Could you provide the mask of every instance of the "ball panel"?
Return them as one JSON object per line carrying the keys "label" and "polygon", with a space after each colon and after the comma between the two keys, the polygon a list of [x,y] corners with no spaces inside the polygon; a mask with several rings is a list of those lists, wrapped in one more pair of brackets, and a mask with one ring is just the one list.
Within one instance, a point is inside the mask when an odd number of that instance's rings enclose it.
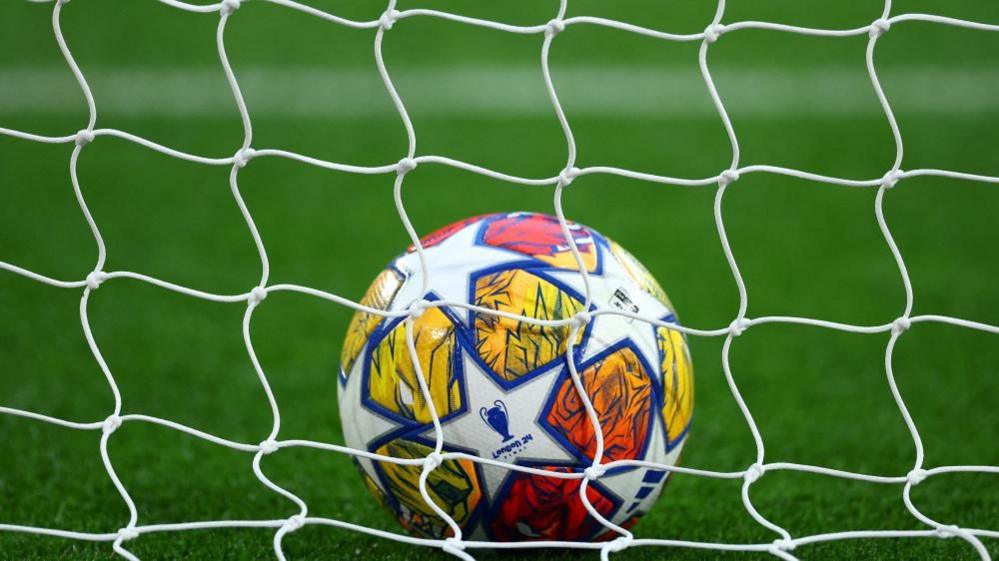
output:
{"label": "ball panel", "polygon": [[[494,213],[474,216],[442,227],[421,238],[420,242],[424,249],[428,249],[438,245],[466,227],[475,224],[492,217],[502,215]],[[406,252],[415,252],[415,247],[411,244]]]}
{"label": "ball panel", "polygon": [[[580,370],[580,378],[599,420],[604,440],[604,453],[602,463],[626,459],[641,459],[648,442],[654,409],[653,381],[634,350],[628,346],[622,346]],[[556,389],[543,421],[579,451],[583,458],[593,458],[596,451],[595,431],[572,379],[566,374]]]}
{"label": "ball panel", "polygon": [[633,281],[646,292],[653,296],[670,311],[674,311],[674,308],[667,295],[658,282],[645,266],[630,253],[616,242],[610,241],[611,252]]}
{"label": "ball panel", "polygon": [[[569,328],[550,328],[489,314],[475,313],[474,318],[474,341],[476,352],[485,365],[500,379],[506,382],[513,382],[563,356],[568,342]],[[524,269],[503,269],[476,277],[473,287],[473,305],[542,320],[557,320],[569,318],[583,309],[583,302],[550,280]],[[584,335],[583,331],[578,331],[576,344],[580,343]]]}
{"label": "ball panel", "polygon": [[[553,267],[577,270],[578,266],[572,254],[557,218],[553,216],[534,213],[512,213],[500,218],[488,221],[480,236],[481,243],[489,246],[501,248],[535,258]],[[599,263],[599,251],[592,232],[584,226],[569,222],[568,226],[573,239],[583,259],[584,265],[588,271],[593,272],[597,270]]]}
{"label": "ball panel", "polygon": [[662,414],[667,430],[667,450],[674,448],[688,431],[692,419],[694,400],[694,390],[693,369],[685,337],[678,331],[664,327],[656,327],[656,336],[660,357],[660,367],[663,380],[663,403]]}
{"label": "ball panel", "polygon": [[[396,516],[404,528],[417,535],[430,538],[436,538],[451,535],[451,529],[433,510],[425,501],[419,490],[419,482],[423,469],[421,465],[403,465],[386,462],[378,462],[378,467],[387,490],[392,499]],[[481,484],[474,463],[468,460],[449,459],[444,461],[427,476],[426,486],[429,497],[461,527],[468,525],[482,498]],[[377,448],[376,453],[403,459],[417,459],[424,458],[434,451],[432,446],[404,438],[397,438]]]}
{"label": "ball panel", "polygon": [[[379,412],[388,414],[404,422],[432,423],[432,417],[419,383],[406,340],[405,321],[397,321],[372,347],[366,374],[366,391],[363,398]],[[429,308],[413,322],[413,338],[419,363],[438,417],[444,418],[460,410],[463,404],[456,328],[454,322],[439,308]]]}
{"label": "ball panel", "polygon": [[[341,354],[341,364],[344,377],[350,374],[355,362],[362,352],[367,341],[383,318],[377,315],[357,310],[353,315],[348,328]],[[393,268],[384,269],[369,287],[360,301],[362,305],[381,310],[388,310],[394,298],[401,288],[404,281],[403,275]]]}
{"label": "ball panel", "polygon": [[378,503],[384,507],[392,511],[388,497],[382,489],[378,485],[372,476],[368,474],[357,459],[356,457],[352,457],[352,462],[358,470],[365,486]]}
{"label": "ball panel", "polygon": [[[489,525],[490,532],[495,539],[503,541],[573,540],[590,539],[604,527],[588,513],[580,497],[581,479],[566,479],[516,472],[511,475],[497,502],[498,506]],[[618,507],[618,502],[611,496],[606,494],[596,485],[592,483],[587,486],[587,497],[593,507],[605,518],[609,518]],[[568,468],[548,467],[548,471],[569,472]]]}

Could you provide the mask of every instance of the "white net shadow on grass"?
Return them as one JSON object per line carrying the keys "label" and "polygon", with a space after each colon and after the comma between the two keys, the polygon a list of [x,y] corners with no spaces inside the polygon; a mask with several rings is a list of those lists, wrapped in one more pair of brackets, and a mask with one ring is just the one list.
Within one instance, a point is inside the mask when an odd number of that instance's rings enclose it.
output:
{"label": "white net shadow on grass", "polygon": [[[225,25],[240,7],[240,0],[200,6],[177,0],[155,0],[177,9],[220,17],[216,37],[219,57],[242,121],[245,140],[231,157],[214,158],[185,153],[115,128],[96,128],[98,117],[94,96],[62,33],[59,16],[70,0],[54,1],[52,24],[56,41],[87,102],[89,118],[85,128],[66,136],[47,136],[0,127],[0,134],[40,143],[76,143],[68,164],[73,190],[98,247],[95,268],[79,280],[58,280],[0,260],[0,269],[58,288],[81,289],[80,314],[84,336],[114,395],[115,409],[104,419],[84,424],[16,408],[0,407],[1,413],[80,430],[101,431],[100,452],[104,467],[130,513],[127,523],[114,533],[96,533],[0,523],[0,530],[110,543],[115,553],[129,560],[138,559],[124,545],[143,534],[224,528],[272,528],[275,557],[283,561],[282,537],[307,525],[331,526],[414,545],[438,548],[464,560],[474,559],[467,551],[479,548],[524,549],[542,547],[598,550],[602,559],[630,547],[659,546],[708,550],[767,552],[786,561],[796,559],[792,552],[797,546],[838,540],[888,538],[961,538],[985,561],[992,559],[979,537],[999,538],[999,529],[965,528],[928,518],[911,500],[911,489],[929,477],[945,473],[967,472],[999,474],[999,466],[949,465],[925,469],[922,439],[895,382],[892,357],[897,340],[915,323],[936,322],[999,335],[999,326],[941,315],[912,315],[913,291],[905,263],[883,215],[884,195],[904,179],[926,175],[997,184],[999,177],[936,169],[902,170],[903,142],[892,108],[880,85],[873,57],[877,42],[893,25],[918,21],[982,31],[999,31],[999,26],[928,14],[891,14],[891,0],[886,0],[882,13],[869,25],[852,29],[832,30],[753,21],[724,24],[725,0],[719,0],[713,19],[700,34],[675,34],[608,19],[585,16],[565,18],[567,0],[549,22],[532,26],[519,26],[427,9],[397,11],[393,0],[378,20],[354,21],[290,0],[257,0],[296,10],[338,25],[373,30],[375,63],[408,135],[408,152],[395,164],[360,166],[328,161],[284,150],[253,148],[251,118],[225,50]],[[700,330],[604,307],[563,320],[543,321],[450,301],[416,301],[404,312],[384,312],[315,288],[290,284],[268,285],[269,264],[265,245],[242,198],[238,183],[239,171],[257,157],[279,157],[346,173],[393,175],[396,209],[421,261],[424,294],[431,283],[423,248],[402,201],[402,188],[406,174],[422,164],[450,166],[518,185],[553,187],[555,212],[586,288],[584,311],[591,308],[588,274],[567,225],[562,206],[563,193],[577,176],[607,174],[675,186],[715,188],[714,219],[741,300],[736,316],[727,327]],[[571,358],[575,333],[597,315],[616,314],[679,331],[689,336],[723,337],[722,363],[726,380],[756,445],[756,456],[743,471],[721,472],[631,460],[602,463],[603,437],[594,407],[587,396],[573,360],[567,360],[572,379],[595,430],[596,447],[591,466],[579,473],[552,472],[456,452],[444,452],[441,425],[418,361],[413,340],[413,320],[431,306],[460,307],[538,325],[570,328],[566,354]],[[436,434],[435,450],[424,458],[400,459],[323,442],[279,439],[281,412],[252,345],[251,328],[253,313],[271,292],[294,291],[382,317],[405,317],[407,344]],[[901,315],[883,324],[863,326],[811,318],[779,316],[747,318],[748,292],[725,232],[722,205],[727,187],[748,173],[778,174],[838,186],[876,189],[875,209],[877,222],[898,267],[907,300]],[[724,35],[744,29],[763,29],[807,35],[833,37],[869,36],[865,60],[871,83],[893,134],[896,155],[892,165],[880,179],[847,179],[763,164],[741,165],[738,138],[711,75],[708,63],[709,47]],[[436,18],[513,33],[543,35],[540,59],[545,86],[567,142],[566,166],[550,178],[519,177],[443,156],[417,154],[416,132],[383,60],[381,42],[394,25],[413,17]],[[914,443],[916,453],[911,470],[900,475],[875,475],[795,463],[766,463],[762,436],[736,384],[728,356],[733,340],[748,329],[766,323],[799,324],[861,334],[891,333],[883,356],[888,385]],[[575,168],[576,147],[571,127],[563,111],[549,70],[548,53],[556,35],[575,25],[603,26],[668,41],[700,42],[698,61],[705,85],[727,133],[733,154],[730,166],[711,178],[676,178],[605,166]],[[88,296],[108,281],[128,277],[199,299],[246,305],[241,329],[248,355],[268,399],[273,417],[272,429],[259,444],[235,442],[165,419],[139,414],[121,414],[121,396],[114,377],[92,335],[88,317]],[[200,164],[230,167],[229,185],[260,256],[261,274],[256,286],[242,294],[215,294],[130,271],[104,271],[107,247],[89,210],[77,176],[77,162],[85,147],[103,135],[118,137],[167,155]],[[136,505],[118,477],[108,454],[108,439],[125,422],[155,423],[228,448],[253,454],[252,472],[263,485],[292,502],[298,511],[283,520],[227,520],[141,525]],[[548,477],[581,480],[580,497],[589,514],[619,537],[603,543],[561,541],[531,542],[464,541],[460,526],[430,499],[426,486],[427,477],[443,460],[462,459]],[[450,527],[454,536],[444,539],[423,539],[327,518],[310,517],[307,503],[269,480],[260,467],[261,457],[289,447],[306,447],[398,464],[423,466],[418,486],[424,500]],[[609,468],[633,466],[704,477],[742,480],[741,499],[749,516],[777,536],[771,543],[721,543],[635,538],[631,532],[608,521],[590,504],[586,492],[589,481],[599,479]],[[905,508],[927,529],[850,531],[796,537],[755,510],[750,494],[750,487],[769,471],[788,470],[900,487]]]}

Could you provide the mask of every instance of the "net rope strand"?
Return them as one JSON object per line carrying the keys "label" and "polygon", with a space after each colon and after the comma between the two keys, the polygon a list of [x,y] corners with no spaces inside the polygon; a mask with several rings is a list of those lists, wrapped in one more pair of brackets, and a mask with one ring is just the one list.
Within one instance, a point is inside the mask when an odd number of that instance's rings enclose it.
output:
{"label": "net rope strand", "polygon": [[[88,110],[87,126],[72,135],[52,136],[0,127],[0,134],[38,143],[75,144],[68,162],[72,189],[98,248],[95,266],[80,279],[60,280],[0,260],[0,269],[57,288],[81,290],[80,317],[85,339],[115,398],[113,409],[104,420],[80,422],[0,405],[0,413],[76,430],[101,431],[99,451],[106,472],[130,513],[127,522],[116,531],[102,533],[0,523],[0,530],[112,544],[113,551],[127,560],[138,559],[125,545],[143,534],[229,528],[274,529],[273,545],[276,558],[284,560],[283,537],[307,525],[333,527],[418,546],[438,548],[465,561],[473,559],[468,550],[479,548],[513,548],[560,547],[598,551],[602,560],[629,547],[675,547],[719,551],[763,552],[792,561],[796,547],[839,540],[890,538],[961,538],[985,561],[992,559],[979,538],[999,538],[999,529],[964,528],[929,518],[911,499],[911,489],[928,478],[947,473],[999,473],[999,465],[950,465],[925,468],[922,439],[894,379],[893,352],[898,340],[916,323],[938,323],[999,335],[999,325],[936,314],[912,315],[914,294],[904,260],[883,214],[885,194],[908,178],[927,175],[997,185],[999,177],[940,169],[903,170],[903,139],[891,106],[880,84],[873,57],[876,44],[894,25],[917,21],[981,31],[999,31],[999,26],[929,14],[891,14],[891,0],[885,1],[882,13],[867,26],[850,29],[820,29],[757,21],[724,23],[725,0],[719,0],[713,19],[700,34],[676,34],[609,19],[587,16],[566,17],[567,0],[562,0],[552,20],[532,26],[520,26],[427,9],[397,10],[392,0],[378,19],[358,22],[291,0],[255,0],[302,12],[337,25],[374,31],[374,56],[378,71],[407,132],[407,152],[397,163],[366,167],[336,162],[275,148],[253,149],[252,120],[225,50],[225,25],[246,0],[229,0],[201,6],[178,0],[155,0],[165,5],[197,14],[218,14],[217,51],[242,122],[245,137],[240,147],[229,157],[190,154],[114,128],[97,128],[98,114],[94,96],[63,35],[59,16],[69,0],[54,0],[52,26],[57,44],[83,94]],[[451,301],[418,301],[397,313],[377,310],[324,290],[292,284],[268,285],[269,267],[265,245],[239,190],[238,173],[255,158],[283,157],[307,165],[353,174],[395,174],[393,192],[397,212],[419,256],[424,289],[432,284],[420,238],[407,214],[402,195],[405,175],[421,164],[443,165],[522,186],[554,186],[554,210],[586,288],[585,301],[591,302],[588,276],[562,210],[562,196],[573,180],[585,175],[604,174],[675,186],[717,188],[713,212],[721,243],[739,295],[738,313],[728,326],[706,329],[677,325],[615,309],[597,308],[563,320],[538,320]],[[573,382],[595,430],[596,450],[590,466],[578,473],[551,472],[444,449],[443,433],[416,355],[412,322],[429,307],[462,307],[547,327],[562,327],[574,332],[599,315],[615,314],[682,332],[688,336],[723,337],[722,364],[725,377],[755,443],[756,457],[744,470],[725,472],[631,460],[602,462],[603,437],[598,418],[571,359],[567,361]],[[434,451],[423,458],[395,458],[326,442],[280,438],[281,412],[253,346],[251,332],[252,315],[271,292],[291,291],[387,318],[404,317],[407,345],[436,434]],[[780,316],[747,317],[749,295],[725,231],[722,206],[726,189],[746,174],[775,174],[838,186],[876,189],[874,216],[898,268],[906,298],[901,316],[879,325],[858,325],[804,317]],[[864,60],[874,90],[892,133],[896,153],[893,164],[882,177],[870,179],[841,178],[765,164],[740,165],[738,138],[710,72],[707,58],[712,44],[744,28],[831,37],[869,36]],[[413,17],[435,18],[513,33],[542,35],[541,64],[545,86],[567,144],[566,166],[552,177],[520,177],[440,155],[418,155],[416,131],[384,62],[381,45],[386,34],[401,21]],[[859,334],[890,334],[883,359],[889,389],[916,448],[912,469],[903,475],[876,475],[790,462],[766,463],[762,436],[737,386],[728,356],[733,340],[752,327],[772,323],[803,325]],[[576,24],[600,26],[669,41],[701,42],[697,60],[706,87],[731,144],[732,164],[714,177],[679,178],[608,166],[575,167],[576,147],[571,127],[562,109],[549,68],[548,53],[557,36]],[[241,330],[248,357],[268,399],[273,418],[271,431],[258,443],[236,442],[166,419],[140,414],[122,414],[121,393],[92,333],[87,312],[90,294],[121,278],[135,280],[206,301],[246,304]],[[175,158],[211,166],[230,166],[229,186],[260,257],[262,275],[245,294],[216,294],[130,271],[104,271],[107,253],[100,229],[89,211],[77,173],[78,160],[86,146],[102,137],[115,137]],[[252,471],[263,486],[287,499],[296,508],[287,518],[270,520],[222,520],[141,525],[137,507],[117,475],[108,452],[108,442],[123,424],[136,422],[156,424],[220,446],[252,454]],[[555,541],[510,543],[464,540],[458,524],[433,502],[425,487],[429,474],[445,460],[469,460],[536,475],[581,480],[580,497],[589,514],[618,537],[603,543]],[[333,519],[309,516],[306,502],[268,479],[261,467],[262,457],[291,447],[304,447],[422,468],[419,486],[422,497],[454,532],[448,539],[419,538]],[[742,480],[741,498],[748,515],[776,535],[771,543],[720,543],[636,537],[605,519],[590,503],[585,492],[589,481],[599,479],[608,469],[637,466],[692,476]],[[927,529],[834,532],[796,537],[758,512],[751,499],[751,486],[771,471],[796,471],[871,483],[901,486],[904,506]],[[566,351],[571,358],[573,336]]]}

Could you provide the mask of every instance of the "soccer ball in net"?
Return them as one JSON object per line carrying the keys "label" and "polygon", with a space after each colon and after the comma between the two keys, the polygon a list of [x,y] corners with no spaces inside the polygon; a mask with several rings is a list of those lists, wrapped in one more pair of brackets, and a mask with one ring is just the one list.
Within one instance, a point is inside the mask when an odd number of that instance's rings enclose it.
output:
{"label": "soccer ball in net", "polygon": [[[593,426],[566,366],[570,327],[548,327],[455,306],[429,306],[413,323],[413,338],[426,384],[442,426],[445,452],[459,452],[553,472],[581,472],[592,465],[596,447]],[[557,218],[533,212],[478,216],[445,227],[422,240],[431,280],[429,293],[422,293],[420,260],[412,247],[381,272],[360,303],[386,312],[404,310],[417,300],[461,303],[540,320],[567,320],[583,310],[585,285]],[[604,441],[603,463],[636,459],[675,466],[687,434],[693,407],[692,369],[685,338],[680,332],[616,314],[600,314],[576,331],[572,359],[601,424]],[[350,323],[342,353],[339,404],[347,446],[402,459],[421,459],[433,452],[436,440],[432,417],[411,360],[403,318],[387,318],[359,310]],[[425,484],[429,495],[472,538],[498,540],[590,540],[614,537],[586,511],[579,494],[582,480],[538,475],[453,457],[431,471]],[[569,228],[589,275],[593,309],[614,309],[675,323],[674,309],[654,277],[621,246],[585,226],[570,223]],[[450,528],[425,502],[418,487],[423,467],[355,458],[366,486],[413,534],[435,538],[449,536]],[[588,501],[607,520],[628,528],[653,505],[665,483],[666,471],[618,464],[587,484]]]}

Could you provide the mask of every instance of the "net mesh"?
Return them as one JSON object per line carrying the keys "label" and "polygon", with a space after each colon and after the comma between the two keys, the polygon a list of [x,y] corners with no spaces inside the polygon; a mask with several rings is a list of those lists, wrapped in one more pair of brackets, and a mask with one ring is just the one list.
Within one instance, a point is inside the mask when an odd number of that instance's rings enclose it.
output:
{"label": "net mesh", "polygon": [[[201,6],[176,0],[157,0],[176,9],[219,16],[216,38],[219,58],[242,121],[245,140],[232,157],[215,158],[186,153],[115,128],[97,128],[97,106],[85,76],[76,62],[60,28],[60,15],[69,0],[56,0],[51,16],[55,39],[85,97],[90,119],[77,134],[48,136],[0,127],[1,134],[42,143],[75,143],[68,166],[76,198],[97,244],[95,268],[79,280],[58,280],[0,260],[0,269],[58,288],[82,290],[80,312],[84,336],[113,393],[115,406],[106,419],[84,423],[2,406],[0,412],[83,431],[102,431],[99,450],[106,471],[130,513],[127,523],[116,532],[98,533],[0,523],[0,531],[21,532],[81,540],[111,542],[114,552],[127,559],[137,559],[125,543],[145,533],[240,527],[274,529],[273,546],[276,557],[283,560],[282,537],[307,525],[334,526],[410,544],[437,548],[465,560],[475,548],[532,548],[541,546],[598,550],[602,559],[630,547],[663,546],[709,550],[766,552],[783,559],[796,559],[792,552],[797,546],[837,540],[876,538],[959,538],[967,542],[983,561],[991,558],[980,537],[999,538],[999,530],[958,527],[926,516],[910,499],[911,489],[929,477],[954,472],[999,473],[999,465],[949,465],[926,468],[920,435],[895,382],[892,357],[897,341],[914,323],[937,322],[999,335],[999,326],[940,315],[912,315],[913,291],[905,263],[883,214],[884,195],[907,177],[934,176],[996,184],[999,178],[942,169],[901,170],[904,143],[890,104],[880,84],[873,57],[877,42],[893,25],[917,21],[984,31],[999,31],[999,26],[927,14],[891,14],[891,0],[886,0],[881,14],[869,25],[852,29],[819,29],[756,21],[724,23],[725,0],[719,0],[713,19],[700,34],[675,34],[599,17],[582,16],[566,18],[567,0],[562,0],[554,19],[539,25],[519,26],[427,9],[396,10],[394,0],[376,21],[355,21],[289,0],[258,0],[305,13],[337,25],[373,31],[376,66],[406,130],[409,150],[396,164],[368,167],[327,161],[280,149],[254,149],[250,116],[225,50],[225,25],[240,7],[240,0]],[[607,174],[670,185],[715,188],[714,219],[739,295],[738,313],[728,326],[712,329],[686,327],[614,309],[599,308],[562,321],[543,322],[520,316],[518,321],[570,328],[569,340],[596,315],[619,314],[700,337],[723,337],[722,363],[727,383],[755,441],[756,455],[744,470],[729,473],[627,460],[602,463],[603,445],[599,421],[571,359],[566,364],[595,430],[596,450],[592,465],[580,473],[556,473],[443,450],[441,426],[417,359],[413,343],[413,320],[429,306],[465,307],[484,313],[497,313],[460,302],[418,301],[402,312],[388,313],[315,288],[290,284],[268,285],[269,269],[266,247],[240,194],[239,173],[252,159],[267,157],[289,158],[310,165],[349,173],[394,175],[394,196],[398,214],[415,246],[424,269],[423,289],[432,284],[433,270],[427,270],[420,239],[408,217],[401,193],[406,174],[421,164],[450,166],[515,184],[553,187],[555,211],[587,288],[587,307],[590,301],[586,269],[567,225],[561,202],[564,190],[580,175]],[[405,317],[406,337],[420,387],[431,414],[436,435],[436,449],[423,459],[399,459],[324,442],[280,439],[280,409],[252,346],[251,326],[254,310],[274,291],[294,291],[381,316]],[[747,318],[748,292],[725,232],[722,205],[727,187],[747,173],[779,174],[837,186],[876,189],[875,207],[877,223],[897,265],[905,293],[905,307],[899,317],[880,325],[855,325],[812,318],[779,316]],[[869,36],[866,52],[866,70],[894,137],[895,161],[882,177],[857,180],[762,164],[741,165],[738,139],[707,65],[710,46],[726,34],[746,29],[760,29],[827,37]],[[568,153],[565,167],[554,176],[541,178],[518,177],[447,157],[417,154],[416,132],[382,57],[382,42],[393,26],[408,18],[436,18],[513,33],[543,35],[540,59],[545,86],[565,137]],[[876,475],[794,463],[766,463],[763,438],[737,386],[728,357],[733,340],[752,327],[767,323],[799,324],[861,334],[890,334],[883,358],[888,385],[916,449],[911,471],[896,475]],[[549,50],[557,35],[572,25],[601,26],[669,41],[700,42],[698,61],[703,80],[732,146],[731,165],[714,177],[676,178],[611,167],[575,167],[576,145],[549,71]],[[106,282],[122,278],[134,279],[196,298],[246,306],[241,330],[246,349],[273,412],[273,428],[259,444],[231,441],[167,419],[139,414],[122,414],[121,397],[116,381],[93,336],[88,319],[88,298]],[[212,166],[230,166],[230,188],[261,258],[261,276],[256,286],[242,294],[215,294],[130,271],[105,271],[106,249],[99,228],[88,208],[77,175],[77,163],[86,146],[101,136],[117,137],[173,157]],[[108,441],[123,423],[155,423],[210,442],[253,455],[252,470],[260,483],[298,506],[296,514],[273,520],[223,520],[143,525],[133,499],[118,477],[108,453]],[[592,516],[618,537],[608,542],[499,542],[463,540],[461,528],[428,496],[425,477],[445,460],[461,458],[543,476],[581,479],[580,500]],[[423,466],[419,489],[424,501],[453,529],[453,536],[443,540],[425,539],[374,529],[340,520],[311,516],[304,500],[271,481],[259,466],[262,457],[288,447],[307,447],[387,462]],[[640,538],[607,520],[588,502],[587,483],[599,479],[608,468],[637,466],[704,477],[742,480],[741,495],[747,514],[777,537],[770,543],[720,543]],[[749,490],[766,472],[789,470],[900,487],[905,507],[926,529],[853,531],[797,536],[757,512]],[[565,352],[572,357],[571,342]]]}

